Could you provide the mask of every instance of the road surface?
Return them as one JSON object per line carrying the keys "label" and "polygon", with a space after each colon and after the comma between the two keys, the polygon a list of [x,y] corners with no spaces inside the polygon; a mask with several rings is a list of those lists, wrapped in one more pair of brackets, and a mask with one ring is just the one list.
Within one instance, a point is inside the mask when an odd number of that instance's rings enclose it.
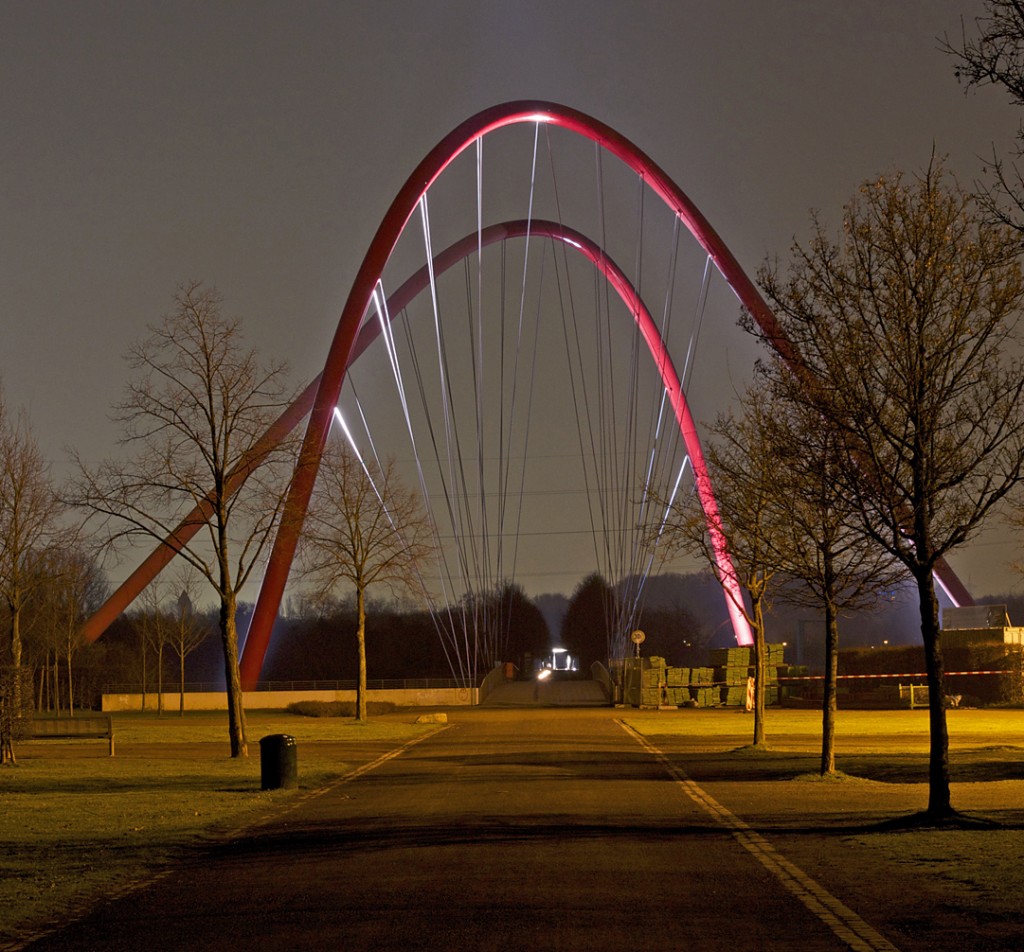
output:
{"label": "road surface", "polygon": [[699,950],[709,952],[767,949],[827,950],[896,948],[857,908],[856,897],[834,895],[682,771],[674,754],[631,732],[611,710],[476,710],[450,713],[450,724],[344,783],[281,801],[267,819],[203,850],[153,881],[28,946],[35,950],[219,950],[223,949],[476,950]]}

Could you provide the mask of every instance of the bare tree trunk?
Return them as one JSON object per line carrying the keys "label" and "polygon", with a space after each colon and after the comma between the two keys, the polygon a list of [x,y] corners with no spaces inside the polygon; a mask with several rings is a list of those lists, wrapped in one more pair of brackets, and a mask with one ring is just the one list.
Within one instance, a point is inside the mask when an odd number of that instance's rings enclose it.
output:
{"label": "bare tree trunk", "polygon": [[11,639],[11,654],[13,666],[17,669],[21,667],[22,657],[22,641],[20,633],[20,611],[13,605],[9,603],[9,607],[11,615],[10,627]]}
{"label": "bare tree trunk", "polygon": [[8,600],[11,617],[10,631],[11,639],[11,654],[14,671],[14,679],[12,687],[14,704],[13,710],[20,716],[22,708],[22,679],[20,675],[22,660],[22,643],[20,631],[20,609]]}
{"label": "bare tree trunk", "polygon": [[68,691],[67,699],[68,703],[68,709],[69,717],[74,717],[74,712],[73,695],[74,697],[72,676],[73,672],[72,666],[73,656],[73,652],[69,649],[66,654],[67,679]]}
{"label": "bare tree trunk", "polygon": [[946,718],[943,661],[941,650],[937,600],[935,595],[933,578],[930,571],[923,571],[918,579],[922,637],[924,646],[929,696],[930,747],[929,770],[929,795],[927,813],[934,818],[948,818],[955,812],[951,806],[948,732]]}
{"label": "bare tree trunk", "polygon": [[229,738],[232,758],[248,757],[243,699],[238,659],[238,643],[235,617],[236,605],[233,594],[222,598],[220,610],[220,625],[225,665],[229,727]]}
{"label": "bare tree trunk", "polygon": [[359,669],[357,693],[357,704],[356,717],[358,721],[363,722],[367,721],[366,700],[366,679],[367,672],[365,642],[365,596],[362,586],[357,586],[357,635],[359,662]]}
{"label": "bare tree trunk", "polygon": [[184,698],[185,668],[185,653],[183,649],[180,654],[179,679],[179,716],[184,717]]}
{"label": "bare tree trunk", "polygon": [[16,763],[13,740],[15,712],[12,705],[13,693],[13,679],[15,675],[15,669],[5,670],[4,666],[0,666],[0,765]]}
{"label": "bare tree trunk", "polygon": [[142,652],[141,656],[142,662],[142,681],[141,704],[141,712],[145,712],[147,700],[147,649],[144,637],[142,643]]}
{"label": "bare tree trunk", "polygon": [[158,646],[157,651],[157,704],[158,716],[162,716],[164,710],[163,687],[163,664],[162,660],[163,652],[163,642],[161,641]]}
{"label": "bare tree trunk", "polygon": [[754,647],[755,688],[754,699],[754,723],[753,746],[758,747],[765,746],[765,708],[766,652],[762,602],[760,596],[752,598],[752,604]]}
{"label": "bare tree trunk", "polygon": [[837,700],[838,646],[839,637],[835,606],[830,598],[825,598],[825,664],[822,718],[822,739],[820,773],[824,776],[835,772],[835,732]]}

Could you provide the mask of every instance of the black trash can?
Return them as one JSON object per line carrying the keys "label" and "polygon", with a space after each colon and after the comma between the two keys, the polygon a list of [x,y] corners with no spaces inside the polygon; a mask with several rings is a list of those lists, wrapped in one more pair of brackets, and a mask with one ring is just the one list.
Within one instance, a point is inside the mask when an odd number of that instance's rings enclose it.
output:
{"label": "black trash can", "polygon": [[260,741],[261,763],[261,789],[298,788],[297,761],[297,749],[295,737],[285,734],[278,734],[265,736]]}

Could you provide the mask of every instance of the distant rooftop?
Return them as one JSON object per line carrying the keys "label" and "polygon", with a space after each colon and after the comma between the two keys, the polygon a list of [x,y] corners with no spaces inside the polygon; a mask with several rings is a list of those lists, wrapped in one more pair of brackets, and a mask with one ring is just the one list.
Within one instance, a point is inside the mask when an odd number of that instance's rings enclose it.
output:
{"label": "distant rooftop", "polygon": [[963,630],[1001,628],[1010,627],[1006,604],[988,604],[964,607],[946,607],[942,613],[942,630]]}

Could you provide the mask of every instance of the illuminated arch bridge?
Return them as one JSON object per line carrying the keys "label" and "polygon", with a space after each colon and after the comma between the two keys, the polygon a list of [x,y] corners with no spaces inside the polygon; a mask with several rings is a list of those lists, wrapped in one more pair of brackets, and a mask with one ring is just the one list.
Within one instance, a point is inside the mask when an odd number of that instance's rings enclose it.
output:
{"label": "illuminated arch bridge", "polygon": [[[432,149],[404,183],[376,231],[342,311],[322,373],[254,446],[231,480],[236,490],[274,447],[308,415],[305,437],[241,658],[243,688],[252,689],[259,677],[333,418],[359,421],[349,436],[362,452],[404,458],[432,517],[439,547],[436,616],[451,621],[441,631],[453,670],[469,683],[501,647],[478,645],[458,605],[515,575],[527,545],[533,479],[568,483],[562,511],[574,493],[600,570],[608,579],[630,578],[613,629],[623,644],[609,644],[609,657],[621,657],[656,557],[648,526],[662,524],[687,472],[705,512],[735,638],[743,645],[751,640],[689,403],[697,339],[719,310],[733,325],[737,299],[791,364],[798,361],[765,301],[712,227],[679,187],[645,154],[617,131],[573,109],[547,102],[513,102],[488,109],[463,122]],[[96,639],[199,528],[198,510],[128,578],[84,628],[85,640]],[[971,600],[954,575],[944,567],[943,585],[958,602]],[[542,462],[558,458],[554,477]],[[567,465],[569,444],[577,461]]]}

